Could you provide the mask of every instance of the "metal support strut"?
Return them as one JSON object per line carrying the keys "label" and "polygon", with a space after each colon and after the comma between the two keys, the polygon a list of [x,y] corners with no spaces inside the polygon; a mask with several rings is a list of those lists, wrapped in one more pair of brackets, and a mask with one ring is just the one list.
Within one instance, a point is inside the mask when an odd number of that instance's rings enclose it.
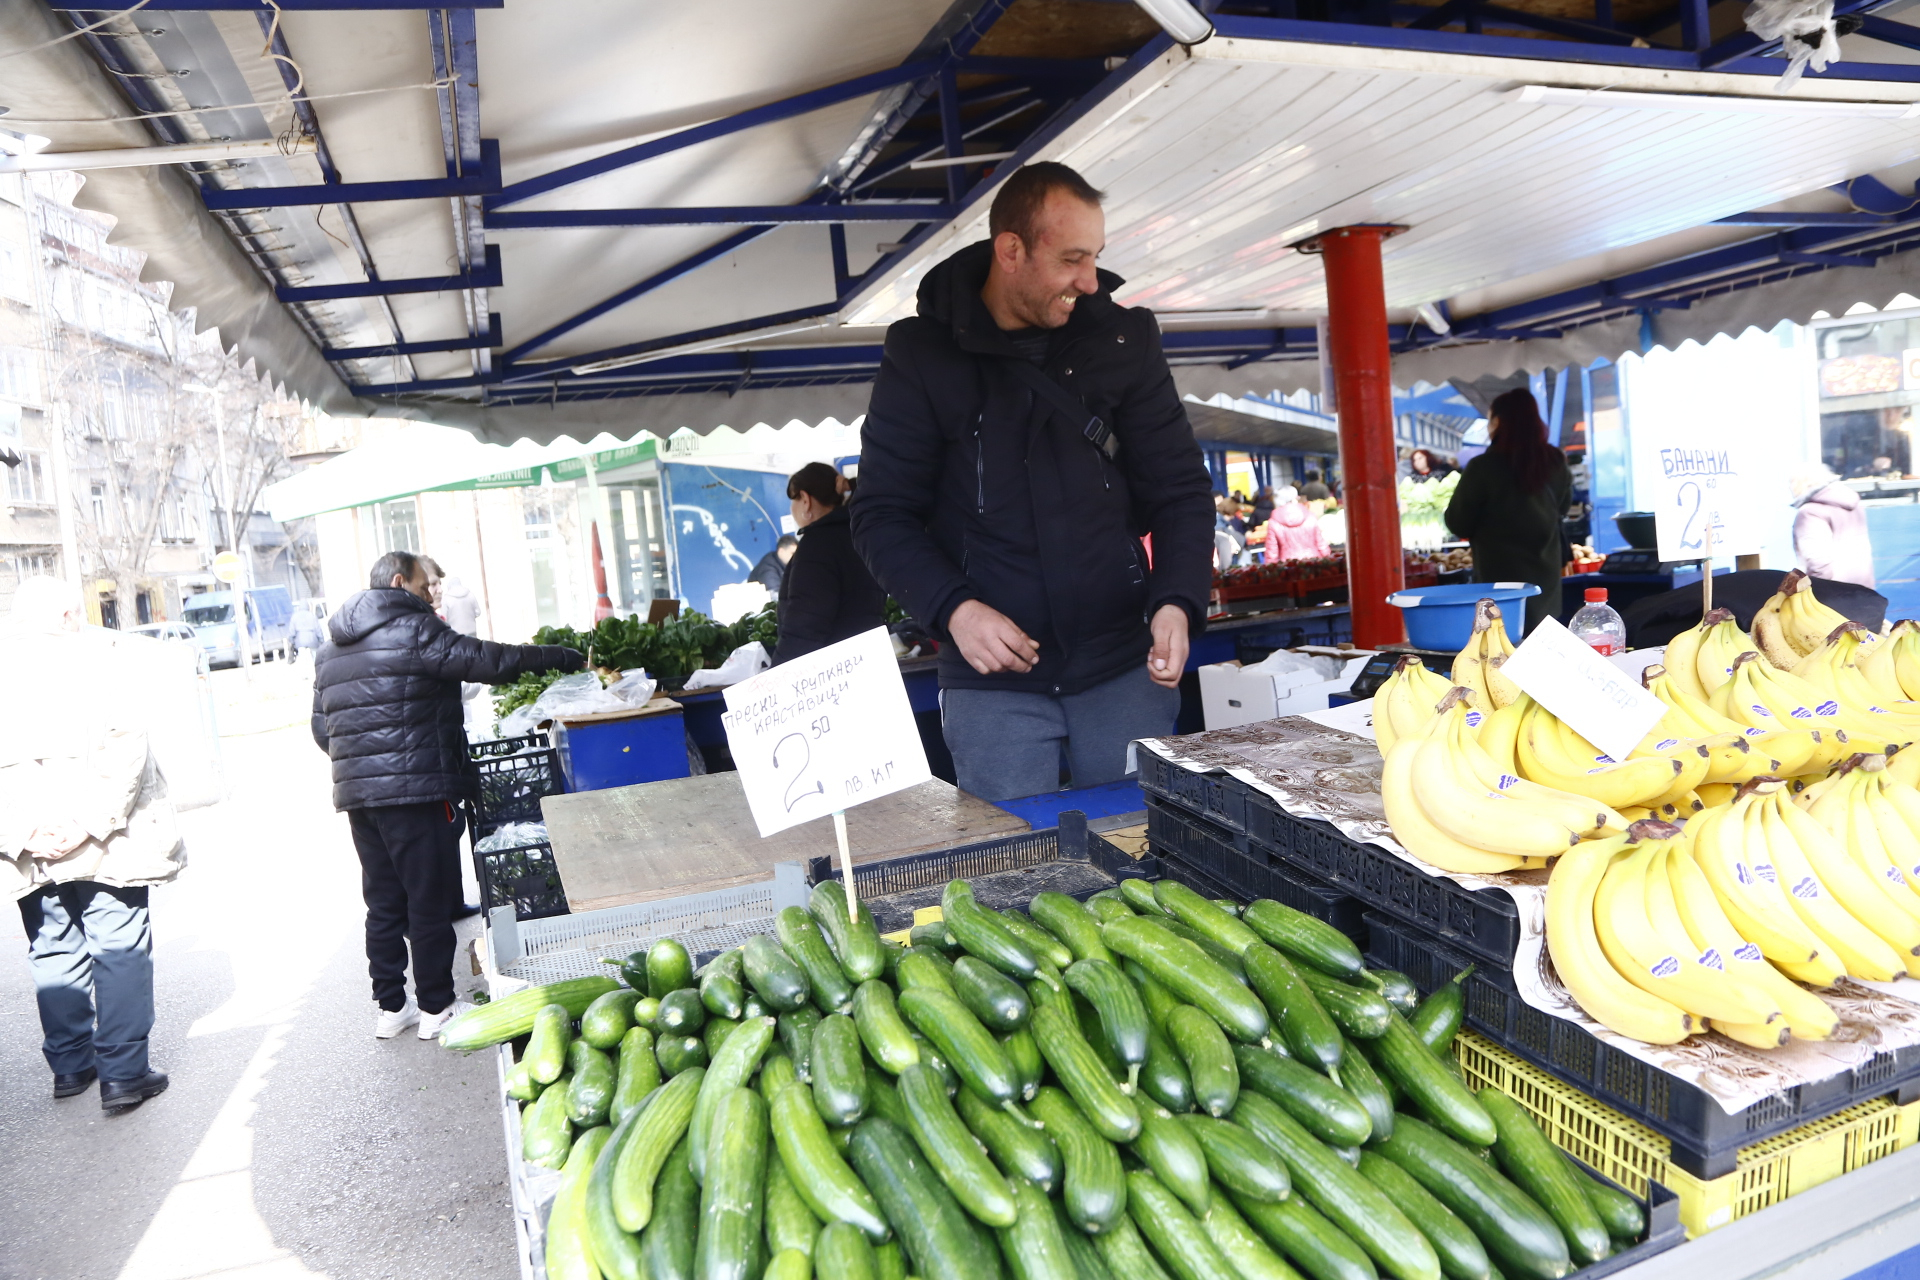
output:
{"label": "metal support strut", "polygon": [[1386,599],[1405,583],[1398,508],[1389,332],[1384,291],[1381,243],[1400,228],[1356,225],[1324,233],[1315,242],[1323,258],[1329,309],[1328,350],[1334,379],[1347,527],[1347,565],[1354,644],[1366,649],[1405,640],[1401,612]]}

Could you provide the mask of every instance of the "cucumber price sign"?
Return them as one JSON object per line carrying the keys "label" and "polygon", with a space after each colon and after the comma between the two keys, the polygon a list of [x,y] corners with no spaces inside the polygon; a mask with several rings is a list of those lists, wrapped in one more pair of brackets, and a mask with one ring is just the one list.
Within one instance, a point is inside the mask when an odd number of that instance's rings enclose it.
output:
{"label": "cucumber price sign", "polygon": [[1656,516],[1657,554],[1662,561],[1688,561],[1711,557],[1724,563],[1739,555],[1761,551],[1762,532],[1758,516],[1764,503],[1753,480],[1748,451],[1728,439],[1729,431],[1701,432],[1692,440],[1664,440],[1658,450],[1659,469],[1653,510]]}
{"label": "cucumber price sign", "polygon": [[753,817],[762,837],[928,781],[931,774],[887,629],[874,629],[774,667],[725,690],[723,722]]}

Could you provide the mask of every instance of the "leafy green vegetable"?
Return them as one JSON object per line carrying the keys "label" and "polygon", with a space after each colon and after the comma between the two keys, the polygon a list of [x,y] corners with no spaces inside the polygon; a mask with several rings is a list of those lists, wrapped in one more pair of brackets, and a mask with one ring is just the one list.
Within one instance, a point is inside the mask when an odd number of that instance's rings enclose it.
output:
{"label": "leafy green vegetable", "polygon": [[[619,671],[645,669],[664,690],[679,689],[696,670],[718,666],[738,647],[756,639],[772,652],[778,641],[776,609],[771,605],[728,626],[691,609],[657,624],[644,623],[636,616],[606,618],[585,632],[569,627],[543,627],[534,634],[532,644],[561,645],[588,654],[594,668]],[[513,684],[494,687],[496,715],[500,716],[533,703],[563,672],[551,671],[524,675]]]}

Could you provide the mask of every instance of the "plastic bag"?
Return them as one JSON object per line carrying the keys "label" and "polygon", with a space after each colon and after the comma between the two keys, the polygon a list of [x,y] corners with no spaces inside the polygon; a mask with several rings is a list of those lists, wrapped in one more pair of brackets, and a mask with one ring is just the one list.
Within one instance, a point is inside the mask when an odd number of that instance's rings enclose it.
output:
{"label": "plastic bag", "polygon": [[606,692],[629,706],[643,706],[653,698],[658,683],[643,669],[623,671],[621,679],[607,687]]}
{"label": "plastic bag", "polygon": [[522,848],[547,843],[548,837],[546,824],[538,822],[528,823],[507,823],[475,843],[475,850],[482,853]]}
{"label": "plastic bag", "polygon": [[1834,22],[1832,0],[1751,0],[1744,14],[1744,23],[1749,32],[1765,41],[1782,40],[1782,50],[1790,59],[1789,66],[1774,87],[1776,91],[1784,91],[1794,85],[1809,66],[1816,72],[1825,72],[1829,63],[1841,57]]}
{"label": "plastic bag", "polygon": [[546,689],[533,705],[533,710],[544,720],[628,709],[628,704],[608,691],[597,674],[590,670],[561,677]]}
{"label": "plastic bag", "polygon": [[738,683],[773,665],[763,644],[757,641],[751,641],[734,650],[719,668],[697,670],[688,680],[684,688],[689,692],[704,689],[721,687]]}
{"label": "plastic bag", "polygon": [[[541,719],[532,705],[526,705],[515,710],[499,720],[492,735],[497,738],[510,738],[523,736],[536,730]],[[470,731],[469,736],[470,740],[474,737]]]}

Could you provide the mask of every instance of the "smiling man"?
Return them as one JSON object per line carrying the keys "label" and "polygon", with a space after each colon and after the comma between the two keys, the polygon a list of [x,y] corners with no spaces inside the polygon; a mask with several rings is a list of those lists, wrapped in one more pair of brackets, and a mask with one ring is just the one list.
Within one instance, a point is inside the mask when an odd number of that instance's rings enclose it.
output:
{"label": "smiling man", "polygon": [[1213,519],[1209,478],[1164,357],[1154,315],[1112,301],[1120,279],[1094,265],[1105,241],[1101,194],[1063,164],[1039,163],[1021,168],[1002,185],[990,209],[990,241],[966,247],[929,271],[919,288],[918,315],[892,325],[863,431],[859,488],[850,508],[855,544],[881,585],[939,638],[943,725],[961,789],[989,800],[1009,799],[1057,789],[1063,755],[1075,787],[1123,778],[1127,742],[1173,731],[1190,631],[1203,624],[1210,587]]}

